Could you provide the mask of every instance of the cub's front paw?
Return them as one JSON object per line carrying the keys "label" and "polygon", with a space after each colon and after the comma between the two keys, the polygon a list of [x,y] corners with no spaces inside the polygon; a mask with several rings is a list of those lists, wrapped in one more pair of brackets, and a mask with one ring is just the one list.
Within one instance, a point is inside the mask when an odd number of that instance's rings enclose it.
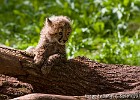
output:
{"label": "cub's front paw", "polygon": [[54,55],[49,56],[48,61],[49,64],[58,63],[60,61],[61,57],[62,56],[58,54],[54,54]]}
{"label": "cub's front paw", "polygon": [[38,57],[37,58],[35,55],[34,60],[35,65],[40,66],[43,64],[44,61],[45,60]]}

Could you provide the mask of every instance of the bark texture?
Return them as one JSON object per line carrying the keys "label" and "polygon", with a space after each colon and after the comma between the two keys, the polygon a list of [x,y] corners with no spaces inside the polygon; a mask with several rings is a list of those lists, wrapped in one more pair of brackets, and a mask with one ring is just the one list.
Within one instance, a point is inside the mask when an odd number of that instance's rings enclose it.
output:
{"label": "bark texture", "polygon": [[34,67],[33,66],[34,64],[32,55],[28,54],[24,51],[12,49],[10,48],[0,47],[0,74],[3,74],[9,76],[15,77],[19,80],[30,84],[33,86],[33,92],[36,92],[50,94],[64,95],[67,96],[82,96],[86,94],[87,95],[98,95],[114,93],[121,92],[125,93],[134,92],[139,92],[140,90],[140,67],[138,66],[120,65],[108,64],[100,63],[96,62],[84,57],[78,57],[64,61],[63,60],[56,63],[54,61],[54,64],[49,74],[45,75],[41,74],[40,68]]}

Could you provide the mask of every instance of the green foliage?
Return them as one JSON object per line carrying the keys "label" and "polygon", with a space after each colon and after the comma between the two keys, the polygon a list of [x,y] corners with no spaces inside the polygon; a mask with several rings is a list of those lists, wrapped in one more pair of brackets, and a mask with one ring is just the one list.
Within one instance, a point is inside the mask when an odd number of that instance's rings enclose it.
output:
{"label": "green foliage", "polygon": [[139,41],[140,35],[140,0],[40,0],[0,0],[0,39],[1,37],[0,43],[2,43],[12,47],[21,49],[25,49],[29,46],[33,45],[33,46],[37,45],[38,40],[40,31],[43,25],[45,18],[49,16],[56,15],[64,15],[68,16],[72,19],[72,23],[73,31],[67,45],[67,53],[69,58],[80,55],[82,56],[86,56],[92,59],[96,60],[100,62],[111,63],[118,63],[136,65],[140,65],[140,39]]}

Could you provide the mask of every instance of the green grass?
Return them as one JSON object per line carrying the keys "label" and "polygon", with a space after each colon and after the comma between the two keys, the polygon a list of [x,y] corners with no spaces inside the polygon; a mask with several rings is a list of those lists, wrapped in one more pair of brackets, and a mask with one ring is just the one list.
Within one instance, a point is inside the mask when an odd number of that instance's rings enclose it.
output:
{"label": "green grass", "polygon": [[109,63],[129,64],[132,65],[140,65],[140,7],[140,0],[78,0],[40,0],[1,0],[0,3],[0,43],[16,48],[21,49],[25,49],[29,46],[36,46],[39,38],[39,34],[44,22],[45,18],[54,15],[66,15],[72,19],[72,27],[73,29],[72,34],[67,45],[67,51],[68,59],[79,55],[81,56],[85,56],[89,58],[100,62]]}

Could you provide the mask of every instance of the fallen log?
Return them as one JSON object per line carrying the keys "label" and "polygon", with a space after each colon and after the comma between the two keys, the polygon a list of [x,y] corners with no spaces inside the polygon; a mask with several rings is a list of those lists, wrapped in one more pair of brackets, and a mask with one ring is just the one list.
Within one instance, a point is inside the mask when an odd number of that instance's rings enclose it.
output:
{"label": "fallen log", "polygon": [[86,97],[82,96],[67,96],[57,95],[47,94],[33,93],[34,94],[30,94],[23,96],[12,99],[10,100],[80,100],[78,99],[82,100],[86,100]]}
{"label": "fallen log", "polygon": [[140,98],[139,99],[140,93],[135,91],[134,91],[132,92],[122,92],[107,94],[97,95],[93,95],[77,96],[68,96],[60,95],[44,94],[36,93],[30,94],[23,96],[12,99],[10,100],[139,100]]}
{"label": "fallen log", "polygon": [[56,94],[58,95],[73,96],[94,95],[111,94],[109,93],[126,92],[139,91],[140,89],[140,67],[138,66],[134,66],[115,64],[108,64],[100,63],[96,62],[84,57],[79,57],[67,60],[68,61],[61,61],[54,64],[49,74],[45,75],[41,73],[40,68],[33,67],[34,64],[32,55],[28,54],[24,51],[18,50],[13,49],[4,47],[0,47],[0,74],[3,74],[9,76],[15,77],[19,80],[30,84],[33,86],[33,91],[36,93]]}

